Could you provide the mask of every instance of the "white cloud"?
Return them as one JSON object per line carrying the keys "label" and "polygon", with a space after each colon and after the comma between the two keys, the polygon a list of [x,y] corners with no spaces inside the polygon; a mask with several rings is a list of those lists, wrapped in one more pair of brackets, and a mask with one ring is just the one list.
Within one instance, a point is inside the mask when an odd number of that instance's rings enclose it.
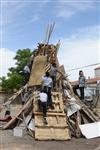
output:
{"label": "white cloud", "polygon": [[16,1],[12,2],[11,2],[6,1],[2,3],[2,20],[3,18],[2,24],[3,26],[7,25],[11,25],[11,24],[16,22],[17,17],[19,17],[19,16],[23,11],[25,9],[26,3],[24,3]]}
{"label": "white cloud", "polygon": [[39,16],[38,16],[41,12],[45,6],[49,1],[50,0],[42,1],[39,3],[36,1],[30,0],[32,1],[25,1],[25,2],[21,0],[14,0],[16,1],[12,0],[14,1],[6,1],[2,3],[2,17],[3,21],[2,22],[2,26],[9,26],[7,25],[13,26],[11,25],[16,26],[20,26],[21,24],[25,24],[24,25],[28,23],[26,22],[31,22],[29,23],[37,21],[39,18]]}
{"label": "white cloud", "polygon": [[[92,64],[98,63],[99,62],[100,64],[100,49],[99,40],[96,35],[96,32],[95,33],[93,32],[98,30],[96,30],[97,26],[96,26],[88,28],[88,30],[84,28],[83,31],[87,31],[86,32],[82,32],[82,29],[81,30],[80,34],[79,32],[79,31],[75,33],[71,37],[64,39],[60,40],[62,41],[61,47],[59,53],[59,59],[61,64],[64,64],[66,71],[71,69],[80,67]],[[93,67],[94,68],[96,67],[94,66],[92,67],[87,68],[83,68],[83,69],[85,72],[87,77],[89,76],[93,77],[94,75]],[[76,80],[78,77],[78,70],[74,71],[68,71],[69,74],[71,74],[70,79],[72,80]],[[80,35],[81,32],[84,33],[84,34]]]}
{"label": "white cloud", "polygon": [[10,67],[14,67],[15,65],[15,61],[13,59],[15,56],[15,52],[14,52],[10,50],[5,48],[1,48],[0,51],[1,52],[0,55],[0,62],[1,60],[0,65],[0,76],[7,76],[8,70]]}
{"label": "white cloud", "polygon": [[68,11],[64,10],[63,10],[59,11],[59,12],[57,16],[57,17],[70,18],[74,13],[74,11],[70,11],[66,10]]}
{"label": "white cloud", "polygon": [[39,16],[37,15],[33,15],[32,19],[29,20],[28,23],[33,23],[39,20]]}
{"label": "white cloud", "polygon": [[96,7],[93,1],[68,1],[70,0],[66,1],[68,0],[64,1],[58,0],[57,6],[60,6],[56,8],[59,8],[57,9],[58,13],[57,12],[57,17],[68,18],[72,17],[73,15],[79,12],[86,12],[86,10],[93,9],[97,8]]}

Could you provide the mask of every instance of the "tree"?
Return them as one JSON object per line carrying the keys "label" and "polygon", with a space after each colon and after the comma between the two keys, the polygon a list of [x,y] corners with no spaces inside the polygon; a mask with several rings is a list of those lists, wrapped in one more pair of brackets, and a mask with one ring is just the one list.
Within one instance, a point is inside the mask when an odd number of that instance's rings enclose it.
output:
{"label": "tree", "polygon": [[32,55],[32,51],[31,50],[27,48],[28,49],[21,49],[23,50],[19,49],[16,53],[16,57],[15,55],[14,60],[16,60],[16,67],[13,67],[9,68],[9,71],[7,75],[7,78],[5,77],[0,78],[1,81],[0,84],[3,90],[9,92],[13,92],[14,89],[19,89],[22,85],[23,77],[24,79],[23,72],[24,67],[30,60],[30,56]]}

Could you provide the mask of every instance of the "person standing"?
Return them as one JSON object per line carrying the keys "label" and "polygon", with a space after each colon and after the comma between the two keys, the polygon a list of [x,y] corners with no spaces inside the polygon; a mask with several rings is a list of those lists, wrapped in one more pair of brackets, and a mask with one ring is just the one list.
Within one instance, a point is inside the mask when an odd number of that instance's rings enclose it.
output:
{"label": "person standing", "polygon": [[84,100],[84,89],[86,86],[86,79],[82,70],[80,70],[79,73],[79,84],[73,87],[73,90],[76,95],[79,96],[77,92],[77,89],[81,90],[80,91],[80,99],[83,100]]}
{"label": "person standing", "polygon": [[30,69],[28,65],[28,63],[24,68],[24,72],[25,84],[29,81],[30,73]]}
{"label": "person standing", "polygon": [[51,92],[53,81],[52,83],[52,78],[50,76],[49,72],[46,72],[44,77],[42,77],[42,85],[44,92],[45,90],[48,96],[47,106],[51,108],[52,109],[54,109],[52,102]]}
{"label": "person standing", "polygon": [[50,75],[52,79],[53,83],[53,88],[56,88],[56,79],[57,73],[61,73],[59,74],[63,75],[58,69],[56,65],[56,63],[53,63],[51,67],[51,70]]}

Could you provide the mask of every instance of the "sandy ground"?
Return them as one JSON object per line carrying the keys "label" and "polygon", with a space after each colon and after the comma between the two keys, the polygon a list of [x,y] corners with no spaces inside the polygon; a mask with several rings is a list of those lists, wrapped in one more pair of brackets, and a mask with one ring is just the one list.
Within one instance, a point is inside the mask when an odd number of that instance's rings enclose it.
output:
{"label": "sandy ground", "polygon": [[[73,138],[69,141],[35,141],[31,136],[26,133],[23,137],[17,137],[13,136],[13,130],[0,130],[0,150],[100,150],[100,138],[97,138],[88,140],[84,138],[82,138],[76,139],[78,138]],[[16,112],[18,112],[22,106],[19,105],[15,105],[11,108],[12,116],[15,116]],[[3,116],[4,116],[4,110],[1,114],[0,112],[0,117]]]}
{"label": "sandy ground", "polygon": [[30,135],[26,134],[22,137],[14,137],[13,135],[13,131],[11,130],[6,130],[4,131],[0,130],[0,150],[100,150],[100,138],[90,139],[88,140],[84,138],[78,138],[80,139],[73,138],[69,141],[35,141]]}

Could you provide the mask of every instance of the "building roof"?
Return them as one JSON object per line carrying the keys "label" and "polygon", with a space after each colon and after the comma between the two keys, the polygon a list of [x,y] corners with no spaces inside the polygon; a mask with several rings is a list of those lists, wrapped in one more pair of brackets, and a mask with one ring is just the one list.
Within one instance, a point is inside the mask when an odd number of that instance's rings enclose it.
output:
{"label": "building roof", "polygon": [[[96,84],[98,80],[99,81],[100,81],[100,77],[95,77],[97,78],[93,78],[87,79],[87,84]],[[76,81],[72,81],[71,84],[73,86],[78,84],[78,80]]]}
{"label": "building roof", "polygon": [[100,67],[97,67],[93,70],[97,70],[100,69]]}

